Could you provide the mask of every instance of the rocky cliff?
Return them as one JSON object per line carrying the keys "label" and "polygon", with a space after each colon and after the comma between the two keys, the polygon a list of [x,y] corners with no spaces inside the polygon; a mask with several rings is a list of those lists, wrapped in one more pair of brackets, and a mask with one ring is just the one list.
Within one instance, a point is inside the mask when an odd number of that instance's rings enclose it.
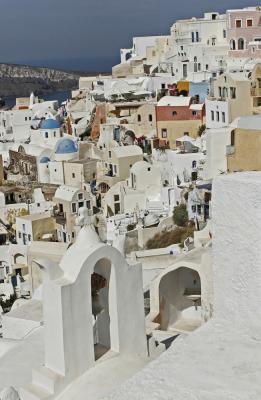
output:
{"label": "rocky cliff", "polygon": [[36,67],[7,64],[0,64],[0,97],[13,96],[28,96],[33,90],[37,95],[41,95],[61,90],[62,91],[75,89],[77,87],[80,74],[63,71],[41,67]]}

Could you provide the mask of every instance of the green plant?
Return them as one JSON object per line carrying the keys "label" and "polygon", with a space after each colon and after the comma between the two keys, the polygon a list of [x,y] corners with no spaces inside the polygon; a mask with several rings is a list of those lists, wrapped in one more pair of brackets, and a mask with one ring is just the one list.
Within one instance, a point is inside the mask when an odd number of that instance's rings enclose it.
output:
{"label": "green plant", "polygon": [[202,135],[206,129],[206,125],[204,124],[202,125],[198,128],[198,132],[197,132],[199,137],[203,136]]}
{"label": "green plant", "polygon": [[174,206],[173,215],[173,220],[176,225],[180,227],[183,227],[187,225],[189,218],[188,220],[188,215],[187,208],[185,204],[181,204],[175,207]]}

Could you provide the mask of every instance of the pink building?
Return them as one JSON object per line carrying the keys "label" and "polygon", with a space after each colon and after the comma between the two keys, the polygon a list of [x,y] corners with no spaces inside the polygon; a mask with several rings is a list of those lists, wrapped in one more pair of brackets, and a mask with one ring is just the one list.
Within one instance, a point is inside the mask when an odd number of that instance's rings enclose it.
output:
{"label": "pink building", "polygon": [[261,58],[261,7],[250,7],[239,10],[227,10],[228,28],[228,38],[230,46],[229,56],[239,58]]}

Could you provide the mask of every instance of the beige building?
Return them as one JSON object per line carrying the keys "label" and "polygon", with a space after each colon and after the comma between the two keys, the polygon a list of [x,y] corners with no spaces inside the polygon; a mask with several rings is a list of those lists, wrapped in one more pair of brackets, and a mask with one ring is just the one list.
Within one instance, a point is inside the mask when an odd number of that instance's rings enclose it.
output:
{"label": "beige building", "polygon": [[50,213],[46,212],[47,213],[34,214],[18,217],[16,219],[16,233],[17,243],[20,245],[30,245],[34,241],[39,241],[43,240],[50,241],[56,241],[56,225],[55,218],[51,217]]}
{"label": "beige building", "polygon": [[125,146],[120,143],[122,143],[115,130],[115,125],[105,124],[100,127],[101,129],[100,136],[97,145],[99,151],[100,161],[97,165],[97,185],[100,191],[104,193],[117,182],[125,180],[129,177],[130,169],[136,162],[143,160],[143,151],[138,145],[129,145]]}
{"label": "beige building", "polygon": [[247,73],[243,72],[230,73],[222,74],[217,80],[213,81],[210,87],[210,93],[208,98],[206,101],[206,122],[207,128],[222,128],[227,126],[238,117],[252,115],[253,113],[253,99],[251,96],[251,82]]}
{"label": "beige building", "polygon": [[152,137],[156,136],[157,131],[156,124],[156,103],[145,103],[138,108],[135,114],[132,115],[129,120],[129,124],[124,126],[129,129],[130,129],[134,132],[136,137],[146,136]]}
{"label": "beige building", "polygon": [[56,208],[55,215],[57,224],[57,228],[58,240],[62,242],[68,243],[73,242],[76,236],[77,230],[75,222],[80,208],[85,207],[89,210],[92,215],[93,205],[93,197],[91,193],[84,189],[65,185],[61,185],[56,191],[53,201],[56,203]]}
{"label": "beige building", "polygon": [[46,242],[40,241],[36,241],[31,244],[28,250],[27,261],[28,261],[28,265],[30,280],[29,279],[30,285],[30,290],[33,295],[35,292],[42,283],[42,272],[39,267],[34,260],[45,259],[48,253],[48,258],[51,262],[58,263],[60,262],[62,258],[68,247],[68,244],[64,243],[54,242],[50,247],[50,244]]}
{"label": "beige building", "polygon": [[229,146],[227,146],[227,164],[229,172],[244,171],[261,171],[261,156],[260,158],[261,150],[261,116],[252,116],[239,118],[231,125],[235,128],[231,132],[231,142]]}
{"label": "beige building", "polygon": [[89,183],[96,179],[96,168],[97,160],[90,159],[86,160],[80,160],[70,161],[64,164],[64,171],[65,185],[81,188],[83,187],[84,183]]}
{"label": "beige building", "polygon": [[251,95],[252,99],[253,113],[256,114],[260,114],[261,112],[261,64],[257,64],[253,70],[252,72],[251,81]]}

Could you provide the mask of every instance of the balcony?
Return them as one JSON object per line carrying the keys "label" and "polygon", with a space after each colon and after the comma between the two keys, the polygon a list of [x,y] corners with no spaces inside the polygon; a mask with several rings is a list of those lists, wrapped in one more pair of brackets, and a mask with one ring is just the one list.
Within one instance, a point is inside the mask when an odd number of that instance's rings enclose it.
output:
{"label": "balcony", "polygon": [[235,146],[229,145],[227,146],[226,147],[226,155],[229,156],[233,155],[235,152]]}

